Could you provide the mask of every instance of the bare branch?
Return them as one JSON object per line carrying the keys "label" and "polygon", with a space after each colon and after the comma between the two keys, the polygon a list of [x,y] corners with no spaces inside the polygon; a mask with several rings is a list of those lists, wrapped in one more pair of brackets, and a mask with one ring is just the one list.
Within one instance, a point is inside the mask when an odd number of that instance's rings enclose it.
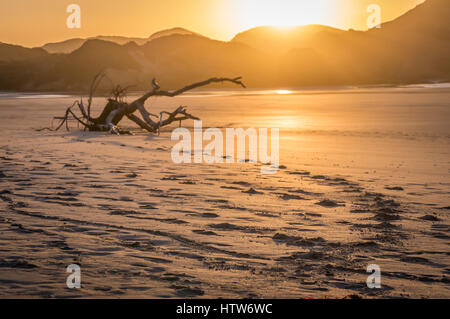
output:
{"label": "bare branch", "polygon": [[105,76],[106,75],[102,72],[103,73],[99,73],[95,76],[90,88],[90,93],[88,101],[87,111],[87,115],[89,119],[90,118],[91,110],[91,106],[94,92],[98,87],[100,83],[103,79]]}
{"label": "bare branch", "polygon": [[144,121],[142,120],[138,117],[133,114],[127,114],[127,118],[134,122],[140,127],[145,130],[146,130],[151,133],[155,133],[155,128],[149,125]]}
{"label": "bare branch", "polygon": [[170,92],[168,91],[159,91],[154,95],[161,96],[166,96],[173,97],[181,94],[187,91],[192,90],[196,88],[208,85],[212,83],[225,82],[229,82],[237,84],[244,88],[246,88],[246,86],[241,81],[242,77],[237,77],[235,78],[211,78],[205,81],[200,82],[192,84],[178,90]]}
{"label": "bare branch", "polygon": [[207,80],[200,82],[195,83],[182,88],[175,91],[159,91],[160,85],[153,79],[152,83],[153,89],[145,94],[137,100],[130,105],[138,101],[143,105],[147,99],[152,96],[164,96],[173,97],[181,94],[193,89],[208,85],[212,83],[230,82],[242,86],[240,87],[246,88],[242,81],[241,82],[242,77],[238,77],[234,78],[211,78]]}

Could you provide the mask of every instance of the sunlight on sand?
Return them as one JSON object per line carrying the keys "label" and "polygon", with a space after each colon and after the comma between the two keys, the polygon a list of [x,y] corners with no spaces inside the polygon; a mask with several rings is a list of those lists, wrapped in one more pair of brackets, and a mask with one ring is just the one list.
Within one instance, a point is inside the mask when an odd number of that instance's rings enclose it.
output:
{"label": "sunlight on sand", "polygon": [[289,90],[277,90],[276,93],[280,95],[285,95],[290,94],[293,92]]}
{"label": "sunlight on sand", "polygon": [[292,129],[298,129],[303,126],[299,117],[284,116],[280,116],[282,117],[276,117],[273,121],[272,126],[275,127],[282,129],[287,129],[291,130]]}
{"label": "sunlight on sand", "polygon": [[298,116],[289,115],[281,116],[270,116],[262,115],[255,118],[252,124],[257,127],[268,127],[277,128],[290,131],[293,130],[298,130],[304,128],[306,125],[305,121],[302,117]]}

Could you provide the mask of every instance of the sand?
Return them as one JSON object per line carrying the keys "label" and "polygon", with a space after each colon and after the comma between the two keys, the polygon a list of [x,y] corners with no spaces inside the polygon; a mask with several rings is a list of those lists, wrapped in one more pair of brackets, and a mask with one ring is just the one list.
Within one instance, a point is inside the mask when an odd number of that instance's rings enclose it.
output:
{"label": "sand", "polygon": [[[53,298],[318,298],[340,298],[356,294],[364,298],[395,297],[420,298],[450,298],[449,202],[450,168],[450,89],[413,87],[409,88],[336,90],[299,92],[283,96],[264,91],[204,91],[172,99],[160,98],[147,103],[150,110],[171,109],[179,105],[188,105],[191,113],[200,117],[206,127],[280,127],[280,171],[273,175],[261,175],[259,163],[231,164],[172,164],[170,128],[157,137],[136,130],[134,137],[77,131],[75,123],[71,132],[38,132],[33,129],[50,125],[52,116],[61,115],[75,98],[69,96],[0,94],[0,297]],[[75,263],[81,266],[81,289],[67,289],[67,266]],[[366,283],[370,263],[381,267],[381,289],[369,289]],[[95,102],[97,112],[105,99],[97,98]]]}

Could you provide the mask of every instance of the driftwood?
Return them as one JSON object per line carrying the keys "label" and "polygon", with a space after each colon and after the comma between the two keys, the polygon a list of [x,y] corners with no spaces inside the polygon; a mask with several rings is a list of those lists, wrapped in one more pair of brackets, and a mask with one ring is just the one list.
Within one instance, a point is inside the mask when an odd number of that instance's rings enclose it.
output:
{"label": "driftwood", "polygon": [[[141,128],[151,133],[159,133],[161,128],[179,120],[181,126],[181,121],[191,119],[198,120],[198,118],[186,112],[186,106],[181,106],[172,112],[164,111],[158,115],[149,113],[145,107],[145,101],[151,97],[158,96],[174,97],[189,91],[212,83],[229,82],[239,85],[245,89],[245,85],[241,82],[241,77],[231,78],[211,78],[205,81],[192,84],[177,90],[171,91],[160,90],[160,85],[153,78],[152,85],[152,89],[131,103],[127,103],[122,100],[126,94],[127,88],[116,86],[112,91],[107,103],[98,117],[91,117],[91,107],[94,94],[105,74],[98,74],[94,79],[91,85],[88,101],[85,107],[83,100],[74,102],[66,111],[64,116],[60,117],[55,117],[54,120],[61,120],[56,129],[45,128],[40,130],[48,129],[57,131],[64,125],[69,131],[69,121],[74,120],[83,126],[85,130],[94,131],[108,131],[114,134],[130,133],[120,129],[119,130],[118,125],[121,120],[126,117],[135,123]],[[141,117],[135,115],[136,111]],[[75,110],[77,106],[79,113]]]}

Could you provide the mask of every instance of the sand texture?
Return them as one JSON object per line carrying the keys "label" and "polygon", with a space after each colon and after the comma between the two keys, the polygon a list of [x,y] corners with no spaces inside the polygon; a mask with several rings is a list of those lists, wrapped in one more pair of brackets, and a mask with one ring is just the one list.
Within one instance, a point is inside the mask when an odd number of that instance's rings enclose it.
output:
{"label": "sand texture", "polygon": [[[169,128],[159,136],[136,131],[134,136],[114,136],[106,133],[82,132],[72,122],[72,132],[38,132],[33,129],[49,125],[53,116],[61,115],[75,97],[0,95],[0,296],[36,298],[130,298],[219,298],[278,298],[343,297],[356,294],[362,297],[450,297],[450,221],[449,217],[450,153],[450,92],[446,89],[409,88],[404,89],[349,90],[282,95],[258,92],[251,94],[209,91],[170,99],[161,98],[148,102],[150,111],[185,105],[209,127],[280,127],[280,171],[273,175],[261,175],[259,163],[229,164],[173,164],[170,155],[172,144]],[[81,265],[82,289],[66,288],[67,266],[75,263]],[[368,289],[366,267],[378,263],[382,273],[382,289]],[[105,99],[96,98],[94,113],[99,111]]]}

